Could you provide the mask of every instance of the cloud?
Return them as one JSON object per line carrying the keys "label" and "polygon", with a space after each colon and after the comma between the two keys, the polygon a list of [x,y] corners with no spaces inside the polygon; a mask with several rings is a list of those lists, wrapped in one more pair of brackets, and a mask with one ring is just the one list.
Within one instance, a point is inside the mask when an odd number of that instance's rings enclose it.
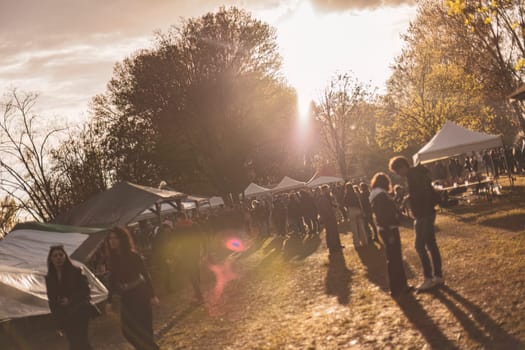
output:
{"label": "cloud", "polygon": [[385,6],[392,7],[403,5],[411,5],[415,4],[415,0],[309,0],[314,8],[320,11],[332,12],[333,11],[340,11],[360,9],[372,9]]}
{"label": "cloud", "polygon": [[81,112],[87,103],[79,105],[79,101],[87,101],[97,93],[103,92],[105,84],[109,81],[113,65],[138,49],[150,47],[155,29],[166,30],[172,25],[178,24],[181,18],[195,17],[214,10],[223,5],[227,6],[234,5],[252,10],[278,6],[281,2],[294,0],[157,0],[47,0],[43,1],[25,0],[0,0],[0,94],[13,87],[25,90],[41,92],[39,103],[44,109],[70,113],[76,106]]}

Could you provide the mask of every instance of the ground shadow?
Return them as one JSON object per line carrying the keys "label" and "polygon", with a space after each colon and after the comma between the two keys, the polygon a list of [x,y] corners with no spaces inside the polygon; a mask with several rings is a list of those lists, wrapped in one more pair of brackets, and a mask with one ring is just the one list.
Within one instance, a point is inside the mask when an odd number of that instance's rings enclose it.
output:
{"label": "ground shadow", "polygon": [[336,296],[339,303],[346,306],[350,300],[350,286],[352,274],[350,270],[347,267],[343,254],[331,254],[329,257],[328,269],[325,281],[326,294]]}
{"label": "ground shadow", "polygon": [[285,261],[291,260],[295,257],[300,255],[303,249],[303,238],[297,235],[293,235],[284,241],[283,246],[283,256]]}
{"label": "ground shadow", "polygon": [[264,245],[263,252],[265,254],[267,254],[274,250],[281,251],[283,247],[283,243],[285,239],[285,237],[281,236],[276,236],[272,238],[272,239],[265,247]]}
{"label": "ground shadow", "polygon": [[238,257],[240,259],[249,257],[251,255],[260,249],[264,244],[267,238],[260,238],[258,237],[254,239],[253,240],[247,249],[241,253]]}
{"label": "ground shadow", "polygon": [[155,333],[155,337],[158,339],[162,338],[168,331],[172,330],[172,328],[188,316],[199,307],[197,304],[188,304],[181,312],[177,314],[173,317],[167,322],[158,330]]}
{"label": "ground shadow", "polygon": [[[478,306],[467,299],[454,290],[447,286],[442,287],[431,292],[442,304],[446,306],[449,310],[459,322],[472,340],[478,342],[483,348],[506,349],[522,349],[525,344],[520,344],[519,340],[508,333],[494,320]],[[459,304],[468,311],[466,312],[459,307]]]}
{"label": "ground shadow", "polygon": [[321,244],[321,239],[319,235],[311,235],[304,239],[303,241],[303,245],[302,249],[297,256],[297,259],[301,259],[301,260],[306,258],[317,251],[317,250]]}
{"label": "ground shadow", "polygon": [[388,282],[386,262],[385,254],[383,245],[377,244],[371,244],[364,247],[357,248],[356,251],[360,260],[367,270],[366,276],[368,280],[378,286],[381,290],[385,291],[389,290],[388,286]]}
{"label": "ground shadow", "polygon": [[481,220],[479,224],[499,229],[503,229],[515,232],[519,232],[525,229],[524,221],[525,222],[525,213],[515,213],[513,214],[507,215],[500,217]]}
{"label": "ground shadow", "polygon": [[418,301],[410,292],[394,299],[411,324],[416,328],[425,339],[432,349],[459,349],[452,341],[450,341],[435,323]]}

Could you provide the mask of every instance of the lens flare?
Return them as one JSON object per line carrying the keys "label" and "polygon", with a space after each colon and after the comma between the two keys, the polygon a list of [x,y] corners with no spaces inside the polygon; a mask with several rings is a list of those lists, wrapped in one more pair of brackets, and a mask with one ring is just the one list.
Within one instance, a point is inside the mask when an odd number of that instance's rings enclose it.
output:
{"label": "lens flare", "polygon": [[236,252],[241,252],[245,250],[246,250],[246,248],[242,241],[240,239],[236,238],[231,238],[227,240],[225,246],[230,250]]}

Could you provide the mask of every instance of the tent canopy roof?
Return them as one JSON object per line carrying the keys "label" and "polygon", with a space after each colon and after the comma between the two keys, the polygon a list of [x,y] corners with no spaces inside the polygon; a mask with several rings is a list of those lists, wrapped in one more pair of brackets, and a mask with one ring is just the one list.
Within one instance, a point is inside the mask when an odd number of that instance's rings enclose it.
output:
{"label": "tent canopy roof", "polygon": [[280,183],[275,187],[270,190],[273,192],[279,192],[288,191],[305,187],[305,183],[291,178],[287,176],[284,176]]}
{"label": "tent canopy roof", "polygon": [[331,176],[320,176],[318,177],[313,179],[307,183],[307,186],[311,188],[317,187],[326,184],[336,183],[344,181],[343,178]]}
{"label": "tent canopy roof", "polygon": [[500,135],[494,135],[473,131],[458,125],[452,122],[447,121],[440,131],[424,146],[412,157],[415,164],[422,163],[422,164],[434,161],[469,152],[480,151],[485,149],[498,147],[502,146],[502,141]]}
{"label": "tent canopy roof", "polygon": [[83,203],[66,213],[59,215],[54,221],[54,223],[69,225],[99,227],[111,227],[117,225],[125,225],[132,221],[137,215],[156,203],[176,201],[186,197],[186,195],[180,192],[160,189],[138,185],[127,182],[119,182],[110,189],[95,195]]}
{"label": "tent canopy roof", "polygon": [[271,191],[270,190],[270,189],[263,187],[252,182],[248,185],[244,191],[244,196],[246,197],[250,197],[265,194]]}
{"label": "tent canopy roof", "polygon": [[46,261],[50,246],[60,244],[82,270],[89,282],[92,300],[97,303],[106,299],[108,292],[104,286],[83,263],[87,262],[103,240],[106,234],[105,230],[35,223],[20,224],[0,241],[0,322],[4,320],[49,313],[44,275],[48,272]]}
{"label": "tent canopy roof", "polygon": [[[6,237],[13,236],[26,231],[36,232],[45,241],[49,237],[51,244],[60,244],[60,237],[69,237],[72,233],[81,234],[84,238],[78,246],[69,252],[72,259],[76,260],[83,263],[87,262],[92,255],[103,241],[107,233],[107,229],[69,226],[65,225],[41,223],[37,222],[18,223]],[[56,243],[52,240],[56,238]]]}

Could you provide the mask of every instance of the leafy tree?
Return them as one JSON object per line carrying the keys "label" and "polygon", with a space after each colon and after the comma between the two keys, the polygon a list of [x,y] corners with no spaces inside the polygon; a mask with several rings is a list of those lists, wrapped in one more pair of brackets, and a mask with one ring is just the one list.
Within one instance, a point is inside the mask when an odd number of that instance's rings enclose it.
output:
{"label": "leafy tree", "polygon": [[371,104],[373,95],[367,86],[360,82],[350,74],[337,74],[331,81],[321,97],[313,106],[313,114],[319,125],[319,129],[323,139],[325,148],[329,156],[338,166],[341,175],[345,178],[349,176],[349,166],[350,156],[355,149],[363,146],[363,139],[367,134],[363,126],[373,119],[368,112]]}
{"label": "leafy tree", "polygon": [[508,95],[523,83],[525,75],[525,3],[521,0],[446,0],[445,7],[446,16],[441,16],[450,28],[455,42],[470,52],[468,56],[471,60],[469,67],[479,80],[483,81],[490,106],[500,115],[510,115],[514,117],[516,125],[525,131],[525,122],[523,118],[524,106],[520,104],[508,104]]}
{"label": "leafy tree", "polygon": [[383,99],[383,108],[379,114],[378,127],[378,143],[395,151],[414,150],[426,142],[439,130],[447,119],[474,129],[491,132],[500,132],[498,118],[487,100],[483,81],[464,67],[469,67],[468,59],[475,59],[464,46],[458,46],[457,40],[450,40],[451,36],[447,34],[451,28],[441,23],[439,14],[446,16],[437,4],[422,3],[416,21],[412,23],[404,38],[406,45],[402,53],[396,60],[392,75],[387,84],[387,92]]}
{"label": "leafy tree", "polygon": [[295,115],[295,94],[283,81],[280,75],[281,60],[277,48],[275,30],[242,10],[221,8],[218,12],[187,20],[179,27],[174,27],[166,33],[157,33],[155,48],[141,51],[117,65],[106,93],[95,98],[93,103],[94,121],[104,126],[100,131],[103,146],[109,158],[113,159],[117,179],[126,178],[144,183],[156,184],[164,178],[182,190],[197,192],[217,192],[222,194],[240,192],[249,179],[246,164],[260,165],[265,158],[265,165],[276,164],[287,156],[285,143]]}

